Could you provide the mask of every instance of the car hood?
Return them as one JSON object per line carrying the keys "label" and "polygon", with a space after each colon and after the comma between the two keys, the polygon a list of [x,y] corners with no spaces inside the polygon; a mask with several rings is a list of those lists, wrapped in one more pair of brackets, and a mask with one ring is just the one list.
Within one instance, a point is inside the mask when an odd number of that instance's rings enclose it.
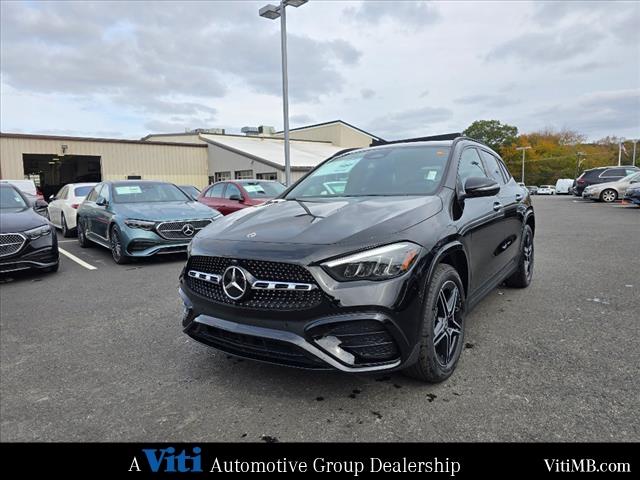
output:
{"label": "car hood", "polygon": [[367,243],[401,231],[425,220],[442,210],[442,201],[438,196],[418,197],[401,197],[365,197],[312,200],[308,201],[278,200],[258,206],[244,209],[220,219],[198,234],[199,239],[206,242],[207,239],[277,243],[325,245],[339,243]]}
{"label": "car hood", "polygon": [[0,233],[8,233],[21,232],[44,225],[48,224],[48,222],[43,216],[38,214],[31,208],[24,208],[20,209],[6,209],[0,210]]}
{"label": "car hood", "polygon": [[114,208],[118,214],[128,218],[152,221],[187,220],[210,218],[218,216],[219,212],[199,202],[191,201],[185,202],[164,202],[142,203],[130,203],[114,204]]}

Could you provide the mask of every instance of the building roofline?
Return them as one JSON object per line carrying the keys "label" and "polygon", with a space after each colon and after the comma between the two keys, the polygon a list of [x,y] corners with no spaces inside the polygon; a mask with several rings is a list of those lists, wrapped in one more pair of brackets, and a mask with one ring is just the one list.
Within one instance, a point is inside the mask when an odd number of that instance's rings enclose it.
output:
{"label": "building roofline", "polygon": [[192,136],[194,135],[198,137],[199,133],[193,132],[179,132],[177,133],[154,133],[148,134],[140,139],[141,141],[145,141],[149,138],[151,137],[162,136]]}
{"label": "building roofline", "polygon": [[[381,137],[372,134],[362,129],[342,120],[338,119],[335,120],[304,126],[291,129],[288,131],[302,131],[302,130],[325,126],[337,123],[340,123],[374,139],[385,141]],[[280,134],[284,131],[279,131],[275,134]]]}
{"label": "building roofline", "polygon": [[[161,134],[150,134],[142,138],[141,140],[156,136],[166,136],[189,135],[206,135],[224,137],[246,138],[259,139],[274,140],[283,141],[283,138],[279,137],[270,136],[254,135],[232,134],[196,133],[163,133]],[[329,141],[321,140],[299,139],[290,139],[290,142],[305,142],[314,143],[333,144]]]}
{"label": "building roofline", "polygon": [[92,137],[59,136],[53,135],[25,134],[17,133],[8,133],[0,132],[0,138],[10,138],[42,140],[61,140],[87,142],[112,143],[118,143],[144,145],[175,146],[202,148],[207,146],[202,144],[170,142],[150,141],[108,138]]}
{"label": "building roofline", "polygon": [[[272,167],[284,170],[285,166],[271,161],[258,156],[248,152],[223,144],[211,139],[203,138],[205,142],[236,154],[242,155],[251,159]],[[291,171],[307,171],[313,168],[313,166],[291,166]]]}

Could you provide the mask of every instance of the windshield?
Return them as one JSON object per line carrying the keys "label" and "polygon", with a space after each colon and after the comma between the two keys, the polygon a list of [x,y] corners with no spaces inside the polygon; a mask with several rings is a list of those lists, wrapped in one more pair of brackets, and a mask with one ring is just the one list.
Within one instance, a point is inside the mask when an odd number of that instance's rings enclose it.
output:
{"label": "windshield", "polygon": [[242,186],[251,198],[273,198],[281,194],[285,189],[284,185],[277,182],[267,182],[254,181],[250,182],[241,182]]}
{"label": "windshield", "polygon": [[85,186],[77,187],[74,190],[74,196],[77,197],[86,197],[91,190],[93,189],[93,185],[89,186]]}
{"label": "windshield", "polygon": [[0,190],[0,209],[20,209],[27,208],[27,205],[24,199],[14,188],[10,188],[2,187]]}
{"label": "windshield", "polygon": [[338,157],[325,163],[313,171],[290,191],[286,198],[293,199],[308,197],[342,197],[413,195],[430,195],[436,192],[443,176],[450,148],[434,146],[404,146],[355,152]]}
{"label": "windshield", "polygon": [[188,185],[184,185],[179,187],[182,191],[195,198],[196,197],[198,196],[200,192],[196,187]]}
{"label": "windshield", "polygon": [[129,183],[125,184],[117,184],[113,186],[113,192],[114,202],[119,203],[149,203],[158,202],[193,201],[187,195],[174,185],[161,183]]}
{"label": "windshield", "polygon": [[640,180],[640,172],[635,172],[633,173],[632,173],[623,178],[621,181],[625,181],[627,182],[635,180]]}

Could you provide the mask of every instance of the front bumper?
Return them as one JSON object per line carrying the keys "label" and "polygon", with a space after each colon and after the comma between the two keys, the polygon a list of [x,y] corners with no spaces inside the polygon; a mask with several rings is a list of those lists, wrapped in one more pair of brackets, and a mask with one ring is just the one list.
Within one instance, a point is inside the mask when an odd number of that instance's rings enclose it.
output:
{"label": "front bumper", "polygon": [[632,192],[634,193],[626,193],[624,197],[624,200],[633,203],[637,205],[640,205],[640,193]]}
{"label": "front bumper", "polygon": [[585,191],[587,190],[583,191],[582,196],[583,199],[591,199],[598,198],[598,195],[596,195],[596,192],[592,191]]}
{"label": "front bumper", "polygon": [[122,233],[123,246],[128,256],[135,257],[148,257],[160,254],[185,253],[191,240],[168,240],[161,237],[156,232],[139,229],[130,228],[125,225],[120,225],[120,229]]}
{"label": "front bumper", "polygon": [[0,258],[0,273],[6,273],[24,270],[35,269],[43,269],[55,266],[59,260],[57,241],[55,235],[48,235],[35,240],[27,241],[23,247],[15,254],[7,257]]}
{"label": "front bumper", "polygon": [[185,333],[197,341],[234,355],[260,361],[293,367],[324,370],[335,369],[346,372],[395,371],[417,360],[421,314],[420,275],[411,271],[407,276],[367,286],[338,284],[334,288],[315,270],[315,277],[323,291],[323,302],[314,308],[283,311],[243,308],[237,305],[221,304],[190,289],[186,278],[182,274],[179,292],[184,305],[182,325]]}

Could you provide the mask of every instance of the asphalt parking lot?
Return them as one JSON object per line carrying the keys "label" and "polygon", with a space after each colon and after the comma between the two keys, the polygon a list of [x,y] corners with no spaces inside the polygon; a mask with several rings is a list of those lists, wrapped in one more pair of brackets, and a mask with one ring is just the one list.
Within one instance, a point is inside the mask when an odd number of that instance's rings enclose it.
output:
{"label": "asphalt parking lot", "polygon": [[336,372],[310,372],[240,360],[196,343],[180,332],[181,305],[175,288],[184,257],[163,257],[118,267],[104,248],[80,249],[75,239],[62,239],[61,248],[96,268],[91,270],[63,255],[59,274],[25,274],[0,279],[1,353],[0,441],[11,441],[313,441],[640,441],[639,337],[640,333],[640,209],[600,204],[559,196],[533,198],[537,216],[535,277],[532,285],[526,290],[498,288],[467,317],[466,347],[455,375],[441,385],[420,384],[398,373],[354,376]]}

